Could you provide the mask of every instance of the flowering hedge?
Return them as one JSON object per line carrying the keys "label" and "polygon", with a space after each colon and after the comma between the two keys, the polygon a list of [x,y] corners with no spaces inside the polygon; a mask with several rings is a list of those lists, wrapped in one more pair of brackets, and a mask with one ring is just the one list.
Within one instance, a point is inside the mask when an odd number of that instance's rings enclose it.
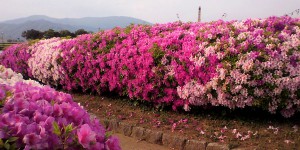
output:
{"label": "flowering hedge", "polygon": [[58,49],[58,47],[62,42],[66,41],[65,39],[55,38],[51,38],[53,39],[46,40],[42,40],[36,43],[29,47],[31,56],[28,60],[29,73],[30,71],[31,73],[33,78],[37,79],[37,80],[47,84],[58,85],[59,81],[64,79],[64,73],[62,70],[60,64],[59,66],[57,60],[62,51]]}
{"label": "flowering hedge", "polygon": [[26,76],[31,76],[31,72],[29,71],[28,70],[28,60],[30,57],[30,52],[28,48],[28,43],[23,43],[19,44],[15,44],[10,46],[3,51],[0,56],[1,64],[2,65],[12,69],[16,72],[19,73],[23,74],[26,78]]}
{"label": "flowering hedge", "polygon": [[[13,72],[9,69],[0,66],[0,77],[1,81],[0,88],[0,103],[3,107],[0,116],[0,147],[1,149],[5,147],[7,149],[11,148],[32,149],[79,149],[83,148],[88,149],[101,149],[116,150],[120,149],[117,138],[112,137],[106,137],[104,128],[100,125],[98,120],[90,117],[86,110],[85,110],[76,103],[72,101],[72,97],[68,94],[58,92],[47,86],[40,86],[37,82],[31,81],[24,82],[21,75]],[[12,80],[16,80],[16,82],[12,82]]]}
{"label": "flowering hedge", "polygon": [[[50,62],[46,66],[40,65],[39,80],[52,85],[61,85],[68,90],[94,91],[100,93],[104,91],[113,91],[123,95],[127,95],[131,98],[149,101],[159,105],[172,105],[174,109],[183,106],[184,110],[189,110],[191,106],[211,105],[216,106],[225,106],[231,108],[244,108],[245,106],[260,107],[268,110],[272,113],[280,112],[284,117],[289,117],[300,110],[300,50],[300,19],[286,17],[270,17],[266,19],[250,19],[242,21],[232,21],[226,22],[221,20],[207,23],[183,23],[179,22],[149,26],[136,25],[125,28],[117,28],[93,34],[83,35],[73,39],[59,42],[55,40],[56,48],[49,48],[50,40],[41,42],[41,50],[37,53],[42,53],[57,52],[50,57],[42,59]],[[56,71],[48,70],[49,65],[54,67]],[[34,64],[36,58],[32,58],[30,62]],[[11,54],[3,53],[4,57]],[[36,74],[32,70],[29,74]],[[32,53],[28,53],[34,57]]]}

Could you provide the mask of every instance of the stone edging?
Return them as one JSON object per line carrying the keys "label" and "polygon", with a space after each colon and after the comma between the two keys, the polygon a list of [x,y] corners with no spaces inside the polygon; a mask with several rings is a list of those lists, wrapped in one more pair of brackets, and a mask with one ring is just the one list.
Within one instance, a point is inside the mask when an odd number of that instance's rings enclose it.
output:
{"label": "stone edging", "polygon": [[[138,140],[143,140],[150,143],[162,145],[169,148],[179,150],[228,150],[230,149],[228,144],[216,143],[209,143],[205,141],[191,140],[189,140],[183,137],[174,136],[160,131],[155,131],[148,129],[131,125],[123,122],[121,122],[115,119],[111,119],[113,120],[104,120],[103,123],[104,127],[111,130],[129,137],[132,137]],[[247,148],[246,149],[242,148],[234,149],[235,150],[246,150]]]}
{"label": "stone edging", "polygon": [[[155,131],[141,127],[135,126],[113,119],[109,120],[107,119],[105,120],[101,120],[102,125],[106,128],[129,137],[132,137],[138,140],[143,141],[145,141],[154,144],[162,145],[171,149],[180,150],[230,150],[229,146],[228,144],[218,143],[215,142],[209,143],[205,141],[193,140],[189,140],[183,137],[180,137],[161,132],[162,131]],[[249,147],[247,148],[238,148],[230,149],[233,150],[255,150],[258,148],[256,147]],[[97,118],[96,114],[90,113],[90,117],[93,118]]]}

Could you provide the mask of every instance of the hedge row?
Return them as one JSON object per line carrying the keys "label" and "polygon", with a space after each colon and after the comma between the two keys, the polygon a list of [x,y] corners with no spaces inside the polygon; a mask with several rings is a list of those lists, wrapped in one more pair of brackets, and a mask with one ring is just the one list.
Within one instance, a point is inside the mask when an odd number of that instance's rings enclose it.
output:
{"label": "hedge row", "polygon": [[7,49],[0,56],[1,63],[4,65],[47,84],[63,86],[66,90],[79,90],[93,92],[113,91],[123,95],[127,95],[131,98],[149,101],[157,105],[172,105],[174,109],[181,107],[188,111],[191,106],[200,106],[204,105],[223,106],[231,108],[244,108],[245,106],[260,107],[268,110],[272,113],[280,112],[284,117],[289,117],[300,110],[300,71],[299,67],[300,53],[300,19],[286,17],[270,17],[266,19],[250,19],[242,21],[232,21],[226,22],[221,20],[207,23],[183,23],[179,22],[149,26],[133,25],[126,28],[117,28],[93,34],[86,34],[73,39],[66,40],[57,38],[48,40],[42,40],[33,45],[27,44],[15,45]]}

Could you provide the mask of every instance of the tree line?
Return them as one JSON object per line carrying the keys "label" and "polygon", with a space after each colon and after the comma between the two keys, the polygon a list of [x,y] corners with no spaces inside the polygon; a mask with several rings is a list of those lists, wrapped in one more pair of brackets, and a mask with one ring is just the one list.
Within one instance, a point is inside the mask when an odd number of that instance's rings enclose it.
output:
{"label": "tree line", "polygon": [[70,30],[64,30],[56,31],[52,29],[45,31],[44,32],[32,29],[21,32],[23,37],[27,40],[31,40],[40,39],[44,38],[47,39],[54,37],[76,37],[76,36],[89,33],[83,29],[79,29],[74,32],[75,33],[68,31]]}

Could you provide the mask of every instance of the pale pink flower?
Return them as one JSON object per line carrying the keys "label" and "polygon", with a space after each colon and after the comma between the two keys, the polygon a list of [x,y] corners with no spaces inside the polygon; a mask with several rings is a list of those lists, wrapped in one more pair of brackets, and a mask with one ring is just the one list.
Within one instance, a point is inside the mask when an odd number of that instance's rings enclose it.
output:
{"label": "pale pink flower", "polygon": [[234,134],[236,134],[237,130],[238,129],[233,129],[232,132]]}

